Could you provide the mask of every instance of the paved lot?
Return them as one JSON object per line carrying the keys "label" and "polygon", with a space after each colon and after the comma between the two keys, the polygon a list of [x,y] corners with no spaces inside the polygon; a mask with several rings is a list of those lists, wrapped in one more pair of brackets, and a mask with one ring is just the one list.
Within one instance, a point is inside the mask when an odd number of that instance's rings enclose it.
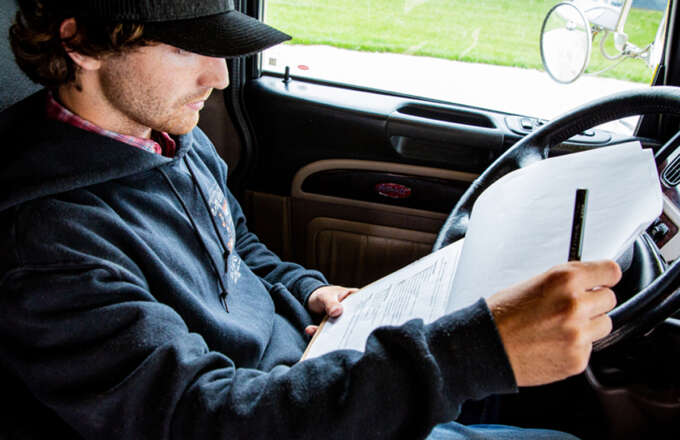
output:
{"label": "paved lot", "polygon": [[[617,92],[647,86],[643,84],[585,75],[572,84],[565,85],[554,82],[545,72],[534,70],[482,64],[465,63],[434,58],[385,53],[366,53],[324,46],[280,45],[265,52],[262,64],[266,69],[282,73],[287,64],[291,69],[291,74],[302,77],[322,78],[327,80],[355,84],[375,89],[394,90],[410,94],[508,112],[551,119],[567,110],[593,99]],[[608,124],[606,128],[630,134],[636,118],[630,118],[620,123]]]}

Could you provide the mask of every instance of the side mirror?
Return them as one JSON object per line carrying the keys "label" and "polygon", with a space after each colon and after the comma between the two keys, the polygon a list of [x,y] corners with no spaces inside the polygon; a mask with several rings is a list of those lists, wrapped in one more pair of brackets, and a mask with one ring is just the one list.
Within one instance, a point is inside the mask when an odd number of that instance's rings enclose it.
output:
{"label": "side mirror", "polygon": [[[634,0],[571,0],[559,3],[552,7],[547,14],[542,25],[540,41],[541,56],[544,68],[555,81],[566,84],[575,81],[585,70],[590,60],[592,42],[598,34],[602,33],[599,46],[602,57],[607,60],[614,61],[629,58],[641,59],[650,67],[654,67],[660,62],[666,31],[666,14],[661,20],[654,41],[641,48],[629,41],[624,29],[632,4]],[[617,53],[611,54],[605,50],[605,42],[609,34],[613,34],[613,43]],[[601,73],[618,65],[613,64],[597,73]]]}
{"label": "side mirror", "polygon": [[550,9],[543,22],[540,42],[541,56],[544,67],[548,73],[555,81],[566,84],[573,82],[584,72],[589,62],[592,47],[591,26],[584,13],[571,2],[561,2]]}

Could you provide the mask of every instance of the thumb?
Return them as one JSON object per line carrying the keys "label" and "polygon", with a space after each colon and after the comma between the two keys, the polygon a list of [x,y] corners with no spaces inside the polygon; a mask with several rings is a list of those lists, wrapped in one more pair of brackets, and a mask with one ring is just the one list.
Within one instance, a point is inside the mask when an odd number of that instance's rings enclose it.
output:
{"label": "thumb", "polygon": [[325,305],[327,315],[330,317],[335,318],[342,314],[343,308],[337,298],[329,298]]}

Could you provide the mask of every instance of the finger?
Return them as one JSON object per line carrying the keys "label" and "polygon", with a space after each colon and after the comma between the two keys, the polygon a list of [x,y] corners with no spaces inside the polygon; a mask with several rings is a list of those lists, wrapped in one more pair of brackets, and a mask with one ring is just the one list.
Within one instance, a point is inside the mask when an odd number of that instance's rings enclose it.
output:
{"label": "finger", "polygon": [[318,330],[318,326],[314,325],[310,325],[305,328],[305,334],[307,334],[309,336],[313,336],[316,332]]}
{"label": "finger", "polygon": [[360,289],[354,288],[348,288],[338,296],[338,300],[341,301],[342,301],[351,294],[352,294],[358,291]]}
{"label": "finger", "polygon": [[601,315],[597,317],[592,319],[588,325],[588,331],[590,335],[593,342],[601,339],[611,333],[613,326],[611,318],[607,315]]}
{"label": "finger", "polygon": [[622,274],[621,270],[618,264],[611,260],[603,260],[599,261],[574,263],[579,269],[579,281],[583,283],[586,290],[601,286],[610,287],[616,285],[621,278]]}
{"label": "finger", "polygon": [[325,308],[327,313],[329,317],[335,318],[341,315],[343,311],[343,307],[342,306],[337,299],[333,298],[329,298],[326,303]]}
{"label": "finger", "polygon": [[603,288],[597,288],[586,292],[582,299],[587,309],[588,315],[590,317],[596,317],[607,313],[615,307],[617,303],[617,299],[615,294],[611,289],[602,287]]}

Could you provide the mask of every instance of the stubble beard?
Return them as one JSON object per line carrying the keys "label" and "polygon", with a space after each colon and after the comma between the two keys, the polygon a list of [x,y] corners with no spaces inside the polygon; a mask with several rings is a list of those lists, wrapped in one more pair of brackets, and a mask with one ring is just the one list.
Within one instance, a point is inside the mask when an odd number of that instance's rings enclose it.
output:
{"label": "stubble beard", "polygon": [[105,68],[100,70],[100,84],[104,96],[109,102],[123,117],[121,121],[122,129],[131,132],[141,128],[150,128],[155,131],[168,133],[174,135],[181,135],[190,132],[198,123],[198,112],[187,111],[186,104],[193,102],[205,96],[205,93],[188,96],[172,100],[172,90],[165,90],[151,78],[132,78],[125,68],[125,63],[111,63]]}

